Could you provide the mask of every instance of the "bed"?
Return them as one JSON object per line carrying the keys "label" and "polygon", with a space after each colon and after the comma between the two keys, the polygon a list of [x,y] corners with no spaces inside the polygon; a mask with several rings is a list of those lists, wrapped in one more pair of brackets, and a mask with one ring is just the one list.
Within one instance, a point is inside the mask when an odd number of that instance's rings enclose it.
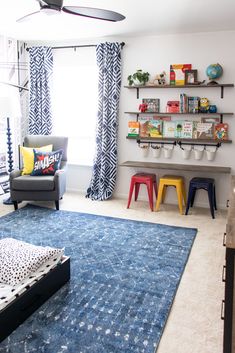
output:
{"label": "bed", "polygon": [[[30,265],[28,271],[24,271],[24,279],[20,278],[14,279],[14,276],[10,275],[8,280],[6,280],[5,272],[3,270],[4,258],[1,258],[2,243],[10,240],[10,248],[12,254],[8,255],[14,257],[16,263],[18,263],[15,253],[12,250],[12,246],[24,243],[28,246],[33,247],[32,245],[9,238],[0,239],[0,322],[0,342],[3,340],[37,309],[52,295],[70,279],[70,258],[63,255],[64,249],[54,249],[56,251],[39,266],[37,265],[37,269],[32,272]],[[25,264],[23,261],[22,265],[25,269]],[[18,255],[22,258],[22,254]],[[27,253],[27,259],[29,256]],[[45,248],[53,249],[48,247]]]}

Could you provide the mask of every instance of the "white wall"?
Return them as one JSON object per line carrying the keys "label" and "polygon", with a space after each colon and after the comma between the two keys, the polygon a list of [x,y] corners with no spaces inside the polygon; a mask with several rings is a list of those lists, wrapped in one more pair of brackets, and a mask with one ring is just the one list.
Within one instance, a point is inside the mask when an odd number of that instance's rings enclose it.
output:
{"label": "white wall", "polygon": [[[160,36],[125,39],[126,45],[123,50],[123,79],[122,86],[127,84],[127,76],[140,68],[154,76],[164,70],[169,73],[170,64],[175,63],[191,63],[193,69],[198,69],[198,80],[207,79],[205,72],[208,65],[212,63],[220,63],[224,70],[223,76],[218,82],[225,83],[235,83],[235,67],[234,63],[235,49],[235,32],[217,32],[215,33],[206,33]],[[230,112],[234,112],[235,88],[229,88],[225,89],[224,99],[220,98],[220,88],[202,89],[193,88],[189,90],[175,89],[164,89],[160,90],[148,89],[140,90],[140,97],[138,101],[136,98],[136,90],[130,90],[122,87],[120,107],[119,130],[119,163],[129,160],[190,164],[227,166],[232,167],[233,173],[235,172],[234,144],[224,144],[218,149],[215,160],[211,162],[207,161],[205,154],[202,160],[196,161],[192,156],[189,161],[182,159],[182,153],[179,147],[174,148],[173,156],[170,160],[163,157],[156,159],[151,156],[151,152],[147,158],[141,157],[140,150],[136,142],[131,140],[126,140],[127,130],[127,122],[133,118],[124,113],[124,111],[137,111],[140,102],[142,98],[155,97],[160,98],[161,111],[165,110],[167,100],[175,100],[179,99],[179,95],[182,91],[189,95],[197,95],[201,97],[208,97],[211,104],[216,104],[219,111]],[[194,173],[186,172],[182,170],[180,174],[185,176],[187,182],[193,176],[208,176],[216,178],[217,202],[220,207],[224,207],[228,198],[230,176],[223,174],[216,174]],[[116,196],[122,196],[126,197],[129,189],[129,181],[132,174],[137,171],[131,168],[123,167],[119,167],[118,178],[115,193]],[[229,123],[229,138],[235,140],[235,135],[234,116],[224,118],[224,121]],[[200,191],[196,200],[196,204],[208,207],[208,200],[205,192]],[[166,202],[171,202],[176,203],[176,196],[174,190],[169,190]],[[177,171],[157,170],[147,170],[154,172],[159,176],[166,173],[177,174]],[[146,191],[140,195],[146,199]]]}
{"label": "white wall", "polygon": [[[177,63],[191,63],[193,68],[198,70],[198,80],[207,79],[205,72],[208,65],[219,62],[223,67],[224,71],[223,76],[220,80],[221,83],[235,83],[235,67],[234,63],[235,51],[235,32],[215,32],[213,33],[183,34],[133,38],[111,38],[114,40],[126,43],[122,53],[123,70],[119,120],[119,152],[119,164],[128,160],[160,162],[218,166],[230,166],[235,172],[234,144],[223,144],[217,152],[216,159],[212,162],[207,161],[205,155],[202,161],[196,161],[192,158],[188,161],[183,159],[180,147],[175,147],[172,159],[167,160],[162,157],[156,160],[150,155],[146,158],[142,158],[137,143],[126,139],[128,121],[133,119],[123,111],[136,111],[143,97],[155,97],[160,98],[161,111],[164,111],[167,100],[178,100],[180,91],[190,95],[196,95],[209,98],[211,104],[216,104],[219,111],[234,112],[235,88],[225,89],[224,99],[220,99],[220,90],[215,88],[207,89],[193,89],[187,90],[175,89],[163,90],[146,89],[140,91],[140,99],[136,100],[136,91],[122,87],[127,84],[127,76],[140,68],[154,76],[164,70],[169,73],[170,64]],[[230,176],[221,174],[190,173],[182,170],[180,174],[185,176],[187,183],[193,176],[208,176],[216,178],[217,202],[220,207],[224,207],[228,198]],[[86,191],[89,184],[92,168],[69,166],[68,188],[72,190]],[[127,198],[129,187],[130,178],[137,170],[125,167],[119,167],[117,183],[114,196]],[[205,192],[199,191],[195,203],[202,206],[208,207],[208,200]],[[223,120],[229,123],[229,139],[235,139],[234,117],[228,117]],[[165,202],[176,203],[175,191],[170,188]],[[147,170],[160,176],[167,173],[179,174],[175,171],[159,170]],[[139,195],[144,199],[148,198],[144,189]]]}

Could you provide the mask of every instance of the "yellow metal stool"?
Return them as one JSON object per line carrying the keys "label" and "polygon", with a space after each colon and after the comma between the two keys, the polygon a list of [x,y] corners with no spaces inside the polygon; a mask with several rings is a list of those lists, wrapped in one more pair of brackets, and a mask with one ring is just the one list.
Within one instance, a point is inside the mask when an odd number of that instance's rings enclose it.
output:
{"label": "yellow metal stool", "polygon": [[156,204],[156,211],[160,210],[159,209],[160,203],[164,202],[166,190],[167,185],[168,186],[174,186],[176,189],[179,209],[181,214],[183,214],[183,202],[182,202],[184,199],[184,204],[186,207],[186,193],[185,188],[184,179],[182,176],[168,175],[164,175],[164,176],[160,178],[158,190],[158,194]]}

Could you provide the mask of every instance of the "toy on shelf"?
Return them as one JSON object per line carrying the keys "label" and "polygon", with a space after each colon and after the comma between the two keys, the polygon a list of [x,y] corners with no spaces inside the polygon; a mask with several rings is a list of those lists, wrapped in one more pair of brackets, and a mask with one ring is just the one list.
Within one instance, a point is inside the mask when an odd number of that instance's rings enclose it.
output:
{"label": "toy on shelf", "polygon": [[166,83],[166,72],[164,71],[162,71],[162,73],[156,75],[155,79],[153,81],[154,85],[165,85]]}
{"label": "toy on shelf", "polygon": [[148,107],[148,104],[147,103],[143,103],[139,105],[139,109],[141,113],[142,111],[142,113],[147,111]]}
{"label": "toy on shelf", "polygon": [[209,109],[209,102],[208,98],[201,98],[200,101],[200,105],[199,109],[200,113],[208,113]]}
{"label": "toy on shelf", "polygon": [[217,109],[216,105],[209,105],[209,113],[217,113]]}

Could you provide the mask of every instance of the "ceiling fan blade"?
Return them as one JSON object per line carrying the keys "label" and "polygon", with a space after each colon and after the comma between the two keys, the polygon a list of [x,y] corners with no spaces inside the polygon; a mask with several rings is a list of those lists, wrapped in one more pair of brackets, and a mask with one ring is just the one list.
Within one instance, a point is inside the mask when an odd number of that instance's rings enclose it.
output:
{"label": "ceiling fan blade", "polygon": [[24,16],[16,20],[16,22],[22,22],[26,21],[32,16],[35,14],[40,13],[40,11],[36,11],[36,12],[31,13]]}
{"label": "ceiling fan blade", "polygon": [[39,4],[41,6],[45,5],[46,7],[47,4],[48,3],[42,0],[36,0]]}
{"label": "ceiling fan blade", "polygon": [[63,8],[62,6],[62,11],[72,14],[91,18],[109,21],[115,22],[120,21],[125,19],[125,16],[113,11],[96,8],[81,7],[75,6],[64,6]]}

